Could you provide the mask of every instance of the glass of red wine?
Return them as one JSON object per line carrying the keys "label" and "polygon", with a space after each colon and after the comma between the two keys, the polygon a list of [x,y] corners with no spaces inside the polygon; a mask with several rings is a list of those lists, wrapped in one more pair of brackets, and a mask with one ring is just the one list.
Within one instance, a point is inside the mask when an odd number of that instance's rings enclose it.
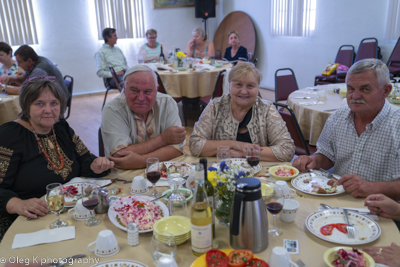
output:
{"label": "glass of red wine", "polygon": [[85,225],[88,226],[95,226],[99,224],[100,224],[101,220],[95,218],[95,215],[94,210],[99,203],[99,198],[98,194],[100,187],[96,184],[97,183],[93,180],[86,182],[82,184],[82,205],[87,209],[90,211],[91,218],[89,220],[85,221]]}
{"label": "glass of red wine", "polygon": [[260,148],[258,147],[247,147],[246,152],[246,159],[248,164],[252,167],[251,170],[251,176],[254,176],[254,167],[258,165],[260,161]]}
{"label": "glass of red wine", "polygon": [[282,235],[283,231],[277,227],[276,217],[277,213],[278,215],[282,209],[284,205],[284,195],[281,187],[274,188],[273,186],[273,190],[270,189],[266,191],[266,193],[264,201],[266,205],[267,210],[273,215],[273,229],[268,230],[269,234],[269,235],[274,236],[273,237]]}
{"label": "glass of red wine", "polygon": [[146,161],[146,176],[149,181],[153,184],[153,189],[150,195],[154,197],[162,196],[161,195],[161,193],[156,190],[156,184],[160,178],[161,176],[160,168],[159,163],[159,159],[157,158],[148,158]]}

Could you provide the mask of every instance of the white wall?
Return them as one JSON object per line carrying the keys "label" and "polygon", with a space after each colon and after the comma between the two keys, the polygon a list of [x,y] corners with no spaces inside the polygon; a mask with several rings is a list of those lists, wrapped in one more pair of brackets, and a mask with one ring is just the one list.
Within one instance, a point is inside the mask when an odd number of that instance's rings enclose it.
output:
{"label": "white wall", "polygon": [[345,0],[325,1],[318,0],[316,10],[316,28],[313,36],[308,38],[302,37],[278,37],[270,35],[270,10],[271,0],[221,0],[222,18],[234,11],[242,11],[248,14],[255,24],[257,39],[256,56],[259,60],[258,67],[264,76],[261,87],[274,88],[274,76],[276,69],[288,67],[292,68],[295,72],[299,87],[302,88],[313,85],[315,75],[319,74],[327,63],[334,60],[339,47],[344,44],[352,44],[357,50],[361,39],[368,37],[374,37],[378,39],[378,43],[382,50],[383,59],[386,63],[396,41],[389,41],[384,39],[385,28],[387,16],[388,0],[377,1],[373,0],[355,0],[349,1]]}

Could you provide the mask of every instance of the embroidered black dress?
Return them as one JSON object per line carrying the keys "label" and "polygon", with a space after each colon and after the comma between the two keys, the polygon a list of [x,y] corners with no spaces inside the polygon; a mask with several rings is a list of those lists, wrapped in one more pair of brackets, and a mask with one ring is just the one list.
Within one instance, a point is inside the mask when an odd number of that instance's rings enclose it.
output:
{"label": "embroidered black dress", "polygon": [[[6,208],[7,203],[11,198],[16,197],[22,199],[39,198],[46,194],[46,185],[54,182],[65,183],[75,177],[100,177],[109,173],[96,174],[90,169],[90,165],[96,157],[90,153],[86,147],[80,139],[69,126],[65,120],[61,120],[54,125],[55,132],[65,163],[64,168],[60,170],[55,170],[40,151],[34,135],[31,131],[18,123],[14,122],[9,122],[0,126],[0,242],[8,228],[18,215],[14,214],[8,214]],[[50,133],[45,135],[38,135],[47,153],[56,166],[60,164],[57,152],[55,148],[54,136],[51,130]]]}

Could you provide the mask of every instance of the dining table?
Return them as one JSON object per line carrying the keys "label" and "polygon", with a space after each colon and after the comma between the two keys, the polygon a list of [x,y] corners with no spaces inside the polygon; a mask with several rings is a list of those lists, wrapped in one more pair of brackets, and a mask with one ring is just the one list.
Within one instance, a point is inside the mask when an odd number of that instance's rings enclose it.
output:
{"label": "dining table", "polygon": [[[346,83],[339,83],[337,84],[328,84],[309,87],[294,91],[289,96],[287,100],[287,105],[293,110],[305,140],[309,142],[310,145],[315,146],[326,122],[330,115],[343,105],[347,105],[346,98],[341,95],[339,90],[347,89]],[[326,100],[318,100],[317,97],[318,91],[326,91]],[[392,104],[400,107],[400,104],[394,104],[389,96],[387,100]]]}
{"label": "dining table", "polygon": [[[26,217],[20,215],[6,233],[0,245],[0,265],[4,265],[5,261],[17,261],[32,263],[36,260],[45,259],[62,258],[83,253],[87,255],[81,262],[74,262],[72,266],[93,266],[98,263],[121,259],[138,261],[149,267],[157,266],[150,254],[150,243],[153,233],[139,233],[139,246],[128,246],[127,232],[118,228],[110,220],[107,213],[103,214],[96,214],[96,218],[101,219],[101,223],[93,227],[85,226],[84,221],[76,221],[65,212],[59,216],[71,226],[75,226],[75,238],[68,240],[15,249],[11,248],[14,238],[16,234],[35,232],[44,229],[49,229],[50,224],[55,221],[55,215],[50,213],[37,219],[27,221]],[[333,196],[319,196],[296,191],[294,199],[301,203],[294,221],[290,223],[281,221],[278,216],[278,227],[283,230],[283,235],[276,237],[269,236],[268,246],[264,251],[254,254],[267,262],[273,247],[283,246],[284,239],[297,240],[299,245],[299,254],[292,254],[290,258],[294,261],[300,259],[309,267],[319,267],[326,266],[323,259],[323,255],[328,249],[341,245],[329,242],[317,237],[308,230],[305,223],[308,216],[319,210],[320,203],[324,203],[334,207],[364,208],[364,198],[355,198],[346,192]],[[88,252],[88,244],[95,241],[99,232],[107,229],[111,230],[115,234],[120,250],[116,255],[108,257],[98,257],[92,252]],[[379,217],[378,224],[382,230],[379,238],[367,244],[352,246],[360,249],[367,246],[390,246],[391,242],[400,239],[400,234],[393,220]],[[190,239],[177,247],[175,259],[178,265],[190,267],[197,258],[192,252]],[[231,249],[229,238],[229,227],[221,225],[216,218],[216,227],[214,243],[218,249]],[[106,178],[117,178],[131,180],[136,176],[144,176],[145,169],[131,170],[124,170],[112,169],[110,174]],[[122,197],[131,196],[130,191],[131,183],[125,184],[121,181],[116,181],[109,185],[110,193],[116,187],[123,190],[115,196]],[[264,176],[270,167],[281,164],[291,165],[287,162],[260,162],[262,169],[255,176]],[[183,155],[173,160],[189,163],[199,162],[199,158]],[[263,231],[268,231],[268,227],[272,229],[272,216],[268,212],[268,224]],[[218,160],[213,157],[208,157],[208,167]],[[170,187],[156,187],[158,191],[162,192]],[[259,177],[262,183],[266,182],[264,178]],[[289,188],[294,188],[289,181]],[[107,266],[121,266],[111,264]]]}
{"label": "dining table", "polygon": [[19,104],[19,96],[17,95],[0,94],[0,125],[1,125],[7,122],[17,119],[18,115],[21,111],[21,108]]}
{"label": "dining table", "polygon": [[159,70],[158,73],[166,90],[169,95],[175,98],[179,98],[183,97],[190,98],[204,97],[205,96],[212,95],[215,87],[219,72],[233,67],[231,63],[225,63],[221,67],[210,70],[186,70],[182,71],[172,72],[168,70]]}

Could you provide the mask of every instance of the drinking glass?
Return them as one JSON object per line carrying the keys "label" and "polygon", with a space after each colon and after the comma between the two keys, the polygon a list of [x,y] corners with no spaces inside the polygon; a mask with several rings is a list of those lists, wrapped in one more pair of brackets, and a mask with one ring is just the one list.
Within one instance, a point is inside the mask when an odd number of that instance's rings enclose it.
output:
{"label": "drinking glass", "polygon": [[56,214],[56,221],[50,225],[50,228],[55,228],[64,227],[68,225],[68,223],[61,220],[60,221],[59,215],[64,208],[64,202],[65,204],[64,195],[64,191],[61,183],[51,183],[46,186],[46,194],[47,200],[48,210]]}
{"label": "drinking glass", "polygon": [[98,191],[100,187],[98,186],[94,180],[92,180],[82,184],[82,194],[83,198],[82,203],[83,206],[90,211],[91,218],[89,220],[85,221],[85,225],[88,226],[95,226],[99,224],[100,224],[101,220],[95,218],[95,215],[94,210],[99,203],[99,194],[98,196],[99,191]]}
{"label": "drinking glass", "polygon": [[150,195],[154,197],[157,197],[161,195],[161,193],[156,190],[156,184],[160,178],[161,176],[159,164],[159,159],[157,158],[148,158],[146,161],[146,176],[149,181],[153,184],[153,189]]}
{"label": "drinking glass", "polygon": [[218,164],[220,164],[222,160],[223,161],[229,158],[230,156],[230,150],[229,146],[218,146],[217,149],[217,156]]}
{"label": "drinking glass", "polygon": [[172,233],[166,231],[163,231],[159,232],[154,232],[150,245],[150,251],[151,255],[156,263],[157,263],[159,259],[163,256],[170,256],[175,257],[177,251],[177,247],[176,242]]}
{"label": "drinking glass", "polygon": [[254,176],[254,167],[258,165],[260,161],[260,148],[258,147],[247,147],[246,150],[246,159],[248,164],[252,167],[251,170],[251,176]]}
{"label": "drinking glass", "polygon": [[267,209],[273,216],[273,228],[268,231],[270,235],[274,237],[282,235],[283,231],[277,227],[276,217],[277,213],[278,215],[282,209],[284,205],[284,196],[282,188],[278,187],[273,187],[273,190],[270,189],[266,191],[265,199],[264,201],[266,205]]}

